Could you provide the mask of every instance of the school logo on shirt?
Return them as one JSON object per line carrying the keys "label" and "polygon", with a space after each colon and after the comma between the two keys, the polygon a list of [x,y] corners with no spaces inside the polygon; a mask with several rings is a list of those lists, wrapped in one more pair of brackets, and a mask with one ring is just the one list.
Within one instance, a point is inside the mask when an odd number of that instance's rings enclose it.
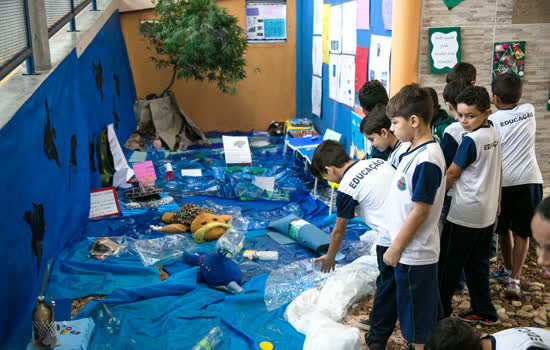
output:
{"label": "school logo on shirt", "polygon": [[405,191],[407,187],[406,185],[406,181],[405,177],[401,177],[401,179],[397,182],[397,186],[400,191]]}

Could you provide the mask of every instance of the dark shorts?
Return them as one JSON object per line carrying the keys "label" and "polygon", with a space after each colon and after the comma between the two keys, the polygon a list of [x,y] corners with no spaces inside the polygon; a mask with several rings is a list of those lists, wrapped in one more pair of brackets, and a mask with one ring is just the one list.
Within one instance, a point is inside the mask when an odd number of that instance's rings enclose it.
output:
{"label": "dark shorts", "polygon": [[501,205],[501,212],[498,218],[498,222],[496,230],[497,234],[503,234],[510,230],[517,235],[526,238],[532,236],[530,225],[531,220],[537,206],[542,199],[542,184],[525,184],[523,185],[504,187],[502,188]]}
{"label": "dark shorts", "polygon": [[442,317],[443,312],[440,300],[438,285],[438,263],[427,265],[421,265],[417,266],[400,264],[394,269],[394,276],[396,287],[397,305],[398,315],[402,336],[409,342],[419,344],[424,344],[429,334],[434,326]]}

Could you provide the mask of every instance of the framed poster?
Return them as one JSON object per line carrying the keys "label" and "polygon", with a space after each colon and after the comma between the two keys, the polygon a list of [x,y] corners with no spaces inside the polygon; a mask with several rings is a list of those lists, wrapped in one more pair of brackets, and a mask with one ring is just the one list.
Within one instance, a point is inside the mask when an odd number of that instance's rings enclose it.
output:
{"label": "framed poster", "polygon": [[461,52],[460,27],[446,27],[442,28],[429,28],[429,51],[430,73],[435,74],[448,73],[455,64],[461,61]]}
{"label": "framed poster", "polygon": [[89,219],[94,219],[106,217],[110,216],[121,215],[121,213],[117,197],[116,191],[114,187],[109,187],[92,190],[90,192],[90,204]]}
{"label": "framed poster", "polygon": [[495,77],[504,73],[511,72],[523,79],[524,75],[525,51],[525,41],[511,41],[509,42],[498,42],[494,44],[492,71],[492,76],[493,80]]}
{"label": "framed poster", "polygon": [[286,14],[287,8],[286,3],[270,3],[252,2],[246,2],[246,29],[248,42],[286,42],[287,36],[287,18]]}

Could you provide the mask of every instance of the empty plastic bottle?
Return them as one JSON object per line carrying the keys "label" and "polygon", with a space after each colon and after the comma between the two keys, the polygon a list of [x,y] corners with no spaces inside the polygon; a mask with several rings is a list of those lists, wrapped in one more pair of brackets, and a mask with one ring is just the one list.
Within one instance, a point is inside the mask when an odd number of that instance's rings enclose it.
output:
{"label": "empty plastic bottle", "polygon": [[229,258],[235,258],[243,247],[245,235],[241,232],[230,228],[217,240],[216,247],[217,251],[222,254]]}
{"label": "empty plastic bottle", "polygon": [[197,343],[192,347],[192,350],[209,350],[213,349],[223,341],[223,332],[219,327],[215,327],[210,330],[206,336],[205,336]]}

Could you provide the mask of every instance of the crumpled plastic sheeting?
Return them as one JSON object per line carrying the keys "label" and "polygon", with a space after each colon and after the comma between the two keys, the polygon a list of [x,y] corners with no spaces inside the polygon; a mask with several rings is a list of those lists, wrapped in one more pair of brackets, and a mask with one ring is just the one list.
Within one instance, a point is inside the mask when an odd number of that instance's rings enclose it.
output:
{"label": "crumpled plastic sheeting", "polygon": [[133,241],[130,247],[130,249],[136,252],[145,266],[169,264],[181,258],[184,253],[192,254],[198,250],[198,245],[191,239],[183,235],[178,234],[174,234],[150,239],[138,239]]}
{"label": "crumpled plastic sheeting", "polygon": [[138,349],[142,350],[155,349],[189,349],[197,342],[213,327],[218,326],[222,328],[224,337],[219,349],[239,350],[258,349],[260,341],[270,341],[276,349],[301,349],[305,337],[296,331],[284,318],[282,309],[267,313],[263,300],[263,292],[267,275],[257,276],[243,286],[245,293],[240,295],[233,295],[204,286],[196,283],[196,268],[190,268],[174,275],[163,281],[146,287],[122,289],[117,290],[105,299],[91,301],[76,317],[92,317],[96,324],[96,331],[89,348],[94,350],[119,349]]}
{"label": "crumpled plastic sheeting", "polygon": [[[288,305],[285,312],[285,318],[300,332],[306,335],[304,346],[305,350],[313,349],[317,350],[322,349],[338,350],[361,349],[360,334],[356,328],[347,327],[338,323],[345,315],[350,306],[375,292],[375,282],[378,275],[376,256],[364,256],[345,266],[338,268],[314,287],[304,292]],[[313,281],[320,280],[317,276]]]}

